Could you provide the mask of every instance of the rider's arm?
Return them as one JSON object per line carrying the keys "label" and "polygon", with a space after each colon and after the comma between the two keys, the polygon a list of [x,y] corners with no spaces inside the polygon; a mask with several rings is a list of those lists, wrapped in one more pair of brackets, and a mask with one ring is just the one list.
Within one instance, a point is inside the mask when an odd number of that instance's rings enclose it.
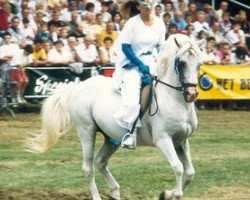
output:
{"label": "rider's arm", "polygon": [[[130,44],[122,44],[122,50],[123,52],[126,56],[131,62],[133,64],[138,67],[139,71],[144,74],[149,74],[149,67],[142,62],[135,54],[132,49]],[[125,68],[131,68],[134,66],[132,65],[125,65],[124,69]]]}

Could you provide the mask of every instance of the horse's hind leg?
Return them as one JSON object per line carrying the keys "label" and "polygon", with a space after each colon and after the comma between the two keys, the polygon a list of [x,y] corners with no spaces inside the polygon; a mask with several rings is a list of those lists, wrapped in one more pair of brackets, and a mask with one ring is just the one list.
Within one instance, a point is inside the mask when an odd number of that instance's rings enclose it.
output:
{"label": "horse's hind leg", "polygon": [[110,143],[108,138],[105,138],[105,141],[102,147],[98,153],[95,158],[95,164],[98,169],[105,179],[111,190],[111,195],[110,193],[111,198],[116,200],[120,200],[120,187],[119,185],[114,178],[109,170],[108,166],[108,161],[114,152],[115,153],[119,146],[115,145],[113,145]]}
{"label": "horse's hind leg", "polygon": [[80,125],[78,127],[76,123],[76,128],[80,138],[81,142],[82,149],[83,153],[83,162],[82,169],[85,173],[93,199],[94,200],[101,200],[101,198],[96,185],[95,179],[93,166],[94,154],[95,141],[96,137],[96,133],[95,128],[89,125],[90,126],[85,126],[80,123],[79,122]]}
{"label": "horse's hind leg", "polygon": [[191,183],[195,175],[195,170],[193,166],[191,157],[189,144],[188,140],[186,140],[183,145],[180,146],[177,150],[177,151],[179,158],[183,164],[184,168],[184,174],[185,176],[183,180],[183,185],[182,183],[183,191],[187,186],[187,185]]}

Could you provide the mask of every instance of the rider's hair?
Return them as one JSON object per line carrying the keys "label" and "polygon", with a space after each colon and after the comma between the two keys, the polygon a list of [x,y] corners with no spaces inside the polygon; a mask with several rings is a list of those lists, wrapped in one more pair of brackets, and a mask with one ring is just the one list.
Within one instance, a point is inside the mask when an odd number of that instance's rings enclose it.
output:
{"label": "rider's hair", "polygon": [[121,9],[121,13],[122,13],[124,19],[127,20],[132,17],[140,13],[139,8],[138,10],[139,3],[136,1],[132,1],[130,0],[128,1],[122,5]]}

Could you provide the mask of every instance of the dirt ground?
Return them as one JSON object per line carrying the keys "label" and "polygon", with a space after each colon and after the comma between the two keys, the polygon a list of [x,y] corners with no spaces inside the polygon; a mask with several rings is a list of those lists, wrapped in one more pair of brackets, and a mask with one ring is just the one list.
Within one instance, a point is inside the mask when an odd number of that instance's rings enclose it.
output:
{"label": "dirt ground", "polygon": [[[72,193],[72,191],[62,190],[55,190],[51,191],[41,190],[23,190],[25,189],[15,190],[11,189],[11,190],[4,189],[0,189],[0,200],[91,200],[91,198],[89,194],[83,193],[82,192],[78,193]],[[250,195],[248,198],[246,194],[250,194],[250,188],[235,188],[229,187],[227,188],[219,188],[217,189],[221,191],[222,197],[191,197],[193,198],[187,197],[183,197],[183,200],[250,200]],[[105,195],[101,197],[104,200],[110,200],[112,199],[107,196],[109,195]],[[133,198],[127,198],[121,198],[124,200],[133,200]],[[136,198],[136,200],[146,200],[145,198],[141,199],[142,198]],[[153,199],[156,200],[157,198]],[[151,199],[146,199],[149,200]]]}

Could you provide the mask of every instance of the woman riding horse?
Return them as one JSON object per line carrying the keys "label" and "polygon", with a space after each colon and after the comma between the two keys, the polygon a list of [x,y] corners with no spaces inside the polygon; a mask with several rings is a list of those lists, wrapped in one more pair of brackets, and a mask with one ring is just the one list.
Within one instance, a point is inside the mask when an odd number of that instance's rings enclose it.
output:
{"label": "woman riding horse", "polygon": [[[122,138],[122,147],[133,149],[136,147],[136,137],[137,127],[141,126],[139,117],[140,107],[139,101],[140,99],[141,87],[151,84],[152,80],[150,74],[156,74],[156,63],[151,51],[153,51],[156,47],[160,52],[165,38],[165,33],[166,29],[162,20],[152,14],[153,4],[153,0],[137,0],[137,2],[133,1],[128,1],[123,8],[124,12],[129,11],[132,16],[127,22],[121,33],[119,35],[114,45],[117,56],[116,69],[114,73],[114,77],[117,81],[116,86],[122,97],[122,101],[120,109],[114,116],[115,120],[119,126],[126,129],[129,132]],[[134,6],[136,8],[133,13]]]}

